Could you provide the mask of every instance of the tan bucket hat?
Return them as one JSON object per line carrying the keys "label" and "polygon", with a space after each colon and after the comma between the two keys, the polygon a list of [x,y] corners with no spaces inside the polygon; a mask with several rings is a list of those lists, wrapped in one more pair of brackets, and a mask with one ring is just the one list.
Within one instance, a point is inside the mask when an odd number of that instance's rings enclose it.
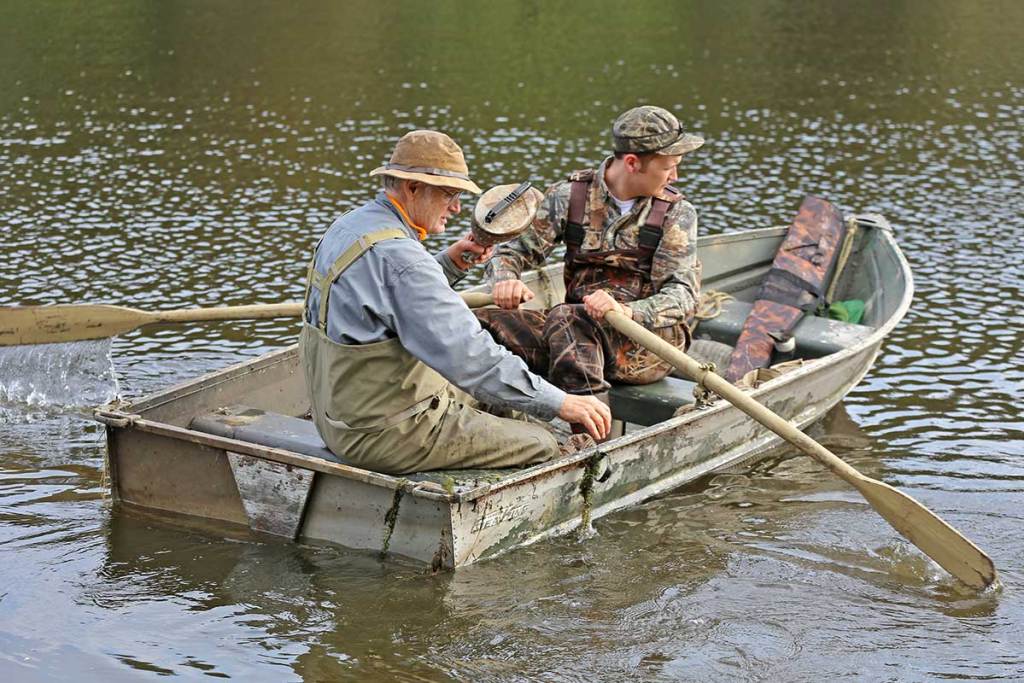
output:
{"label": "tan bucket hat", "polygon": [[417,130],[405,134],[398,142],[388,163],[371,171],[369,176],[388,175],[404,179],[420,181],[435,186],[453,188],[478,194],[482,191],[469,177],[468,168],[461,148],[447,135],[438,131],[424,130]]}
{"label": "tan bucket hat", "polygon": [[493,187],[486,191],[478,200],[473,212],[472,229],[475,241],[483,246],[491,246],[512,240],[522,234],[531,223],[544,196],[538,189],[530,187],[497,215],[488,223],[486,219],[488,212],[497,205],[518,187],[518,184],[507,184]]}

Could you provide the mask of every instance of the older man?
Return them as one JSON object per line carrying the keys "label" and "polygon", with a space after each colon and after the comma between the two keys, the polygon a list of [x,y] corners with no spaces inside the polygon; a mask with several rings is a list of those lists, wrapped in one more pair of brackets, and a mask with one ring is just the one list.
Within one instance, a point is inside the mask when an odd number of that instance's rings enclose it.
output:
{"label": "older man", "polygon": [[555,437],[540,425],[498,417],[478,409],[478,401],[490,406],[521,411],[547,420],[556,415],[584,427],[595,439],[604,438],[611,426],[608,408],[594,399],[568,395],[529,371],[522,360],[495,344],[451,287],[471,264],[462,260],[463,251],[489,255],[467,236],[433,258],[420,243],[429,235],[444,232],[448,219],[459,211],[461,191],[481,192],[469,177],[462,151],[449,136],[433,131],[413,131],[400,139],[389,162],[369,174],[383,177],[383,190],[374,200],[338,218],[321,239],[311,263],[304,324],[300,339],[300,353],[311,397],[313,421],[330,450],[367,469],[396,474],[446,468],[511,467],[543,461],[558,453]]}
{"label": "older man", "polygon": [[[685,132],[675,116],[661,107],[641,106],[623,113],[612,126],[614,155],[604,160],[596,170],[577,171],[567,180],[550,187],[530,229],[516,241],[501,246],[486,268],[498,308],[476,311],[484,327],[501,343],[526,359],[531,370],[544,374],[557,386],[572,394],[606,396],[610,381],[643,384],[663,378],[672,367],[615,330],[602,319],[610,309],[622,313],[682,349],[688,346],[690,335],[687,323],[693,318],[699,299],[701,265],[696,257],[697,213],[673,186],[683,155],[703,145],[703,139]],[[566,245],[564,276],[566,291],[565,302],[546,311],[519,309],[519,303],[534,296],[519,278],[524,269],[540,267],[559,241]]]}

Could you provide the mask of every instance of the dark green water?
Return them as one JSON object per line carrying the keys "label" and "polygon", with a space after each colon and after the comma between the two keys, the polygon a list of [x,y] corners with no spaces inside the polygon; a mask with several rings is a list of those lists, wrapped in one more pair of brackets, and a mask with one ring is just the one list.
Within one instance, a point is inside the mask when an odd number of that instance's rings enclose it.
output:
{"label": "dark green water", "polygon": [[963,593],[847,490],[803,457],[772,459],[740,473],[723,474],[599,521],[592,540],[557,539],[453,574],[429,576],[418,566],[336,548],[257,543],[176,528],[112,509],[104,497],[102,433],[76,412],[113,395],[136,396],[293,342],[297,326],[286,321],[224,323],[143,331],[48,358],[17,349],[0,353],[0,677],[7,681],[241,678],[248,680],[907,680],[1024,678],[1024,540],[1024,425],[1022,128],[1024,124],[1024,3],[929,2],[510,3],[6,2],[0,38],[0,304],[118,303],[154,309],[299,299],[308,251],[333,216],[367,199],[376,185],[364,174],[387,157],[396,137],[415,127],[441,127],[463,144],[477,182],[552,181],[605,155],[610,121],[624,108],[647,102],[672,108],[708,145],[683,163],[681,188],[699,210],[702,234],[786,223],[807,191],[827,196],[846,210],[886,213],[914,269],[918,291],[911,313],[888,341],[872,372],[816,434],[856,466],[915,495],[990,553],[1002,573],[1003,591],[979,597]]}

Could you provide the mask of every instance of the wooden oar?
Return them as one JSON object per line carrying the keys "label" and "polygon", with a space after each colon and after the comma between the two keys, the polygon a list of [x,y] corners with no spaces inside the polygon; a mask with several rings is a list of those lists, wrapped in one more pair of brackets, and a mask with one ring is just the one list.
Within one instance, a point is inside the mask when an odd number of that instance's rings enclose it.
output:
{"label": "wooden oar", "polygon": [[495,302],[491,293],[481,292],[464,291],[459,293],[461,297],[465,302],[469,308],[473,309],[491,305]]}
{"label": "wooden oar", "polygon": [[636,323],[613,310],[605,315],[609,323],[625,335],[645,347],[718,395],[819,462],[859,491],[878,513],[898,531],[948,572],[967,585],[977,589],[987,588],[997,580],[997,572],[991,559],[969,540],[915,499],[884,483],[867,477],[785,420],[718,375],[704,369],[695,360]]}
{"label": "wooden oar", "polygon": [[[14,307],[0,307],[0,346],[42,344],[97,339],[120,335],[142,326],[161,323],[175,323],[292,317],[298,318],[302,315],[303,305],[300,301],[287,303],[157,311],[145,311],[133,308],[111,305],[76,304]],[[460,295],[472,309],[493,303],[492,295],[478,292],[464,292]]]}
{"label": "wooden oar", "polygon": [[116,336],[145,325],[161,323],[177,323],[224,320],[257,319],[301,316],[302,304],[298,303],[275,304],[151,311],[111,305],[65,305],[10,307],[0,308],[0,346],[78,341]]}

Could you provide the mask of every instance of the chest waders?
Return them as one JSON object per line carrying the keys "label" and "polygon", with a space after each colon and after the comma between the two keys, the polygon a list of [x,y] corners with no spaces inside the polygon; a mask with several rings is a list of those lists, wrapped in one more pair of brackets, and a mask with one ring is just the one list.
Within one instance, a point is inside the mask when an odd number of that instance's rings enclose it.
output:
{"label": "chest waders", "polygon": [[[638,228],[637,247],[629,249],[582,250],[586,242],[602,244],[605,217],[603,200],[595,194],[601,191],[594,181],[595,173],[592,169],[573,173],[570,177],[570,196],[562,238],[566,245],[564,275],[567,303],[581,303],[584,296],[605,288],[619,301],[625,303],[649,297],[655,293],[651,277],[652,260],[661,240],[669,208],[683,197],[677,190],[668,186],[663,194],[653,198],[645,220]],[[591,209],[589,217],[587,213],[588,202]],[[588,230],[593,234],[587,241]]]}
{"label": "chest waders", "polygon": [[399,450],[430,448],[432,435],[449,402],[446,380],[406,351],[397,338],[361,345],[341,344],[330,339],[325,333],[332,283],[378,241],[408,237],[401,229],[388,229],[366,234],[340,255],[323,277],[310,264],[307,291],[316,286],[321,294],[316,324],[309,323],[307,314],[300,337],[299,350],[311,399],[313,420],[326,444],[332,451],[358,464],[381,470],[381,455],[400,456]]}
{"label": "chest waders", "polygon": [[[326,330],[332,284],[359,258],[380,241],[408,237],[401,229],[386,229],[366,234],[339,256],[324,275],[319,275],[311,261],[307,283],[307,310],[299,340],[299,352],[311,401],[312,419],[329,450],[367,469],[396,474],[457,467],[508,467],[546,460],[558,451],[554,437],[540,426],[496,417],[475,409],[476,401],[449,384],[442,376],[410,354],[397,338],[357,345],[337,343],[327,336]],[[316,323],[308,321],[309,291],[315,286],[321,295]]]}
{"label": "chest waders", "polygon": [[[684,196],[674,188],[666,187],[663,193],[652,198],[651,205],[638,228],[635,248],[583,250],[588,243],[602,245],[605,215],[603,198],[598,195],[600,188],[594,181],[596,173],[590,169],[570,174],[570,195],[562,238],[566,245],[564,273],[566,303],[580,304],[584,296],[605,288],[617,301],[627,304],[656,294],[651,274],[654,255],[659,247],[670,208]],[[654,382],[670,372],[671,366],[655,355],[614,331],[605,323],[602,327],[612,336],[619,351],[611,378],[619,382],[643,384]],[[685,351],[693,339],[687,322],[680,322],[674,325],[650,330],[672,345]]]}

